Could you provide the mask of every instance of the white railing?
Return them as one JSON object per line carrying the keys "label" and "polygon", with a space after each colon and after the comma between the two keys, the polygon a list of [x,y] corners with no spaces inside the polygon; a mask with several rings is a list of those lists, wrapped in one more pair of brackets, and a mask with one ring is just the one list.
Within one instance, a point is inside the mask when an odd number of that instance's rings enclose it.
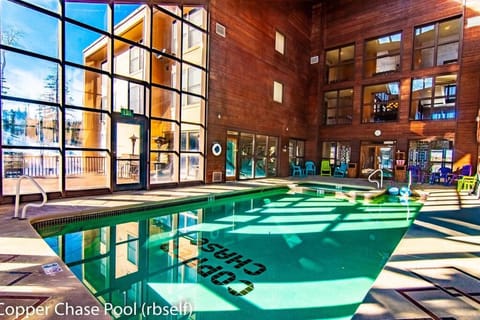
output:
{"label": "white railing", "polygon": [[[31,206],[32,207],[42,207],[47,201],[47,196],[45,191],[44,190],[36,180],[32,177],[23,175],[18,178],[16,186],[16,187],[15,210],[13,218],[26,219],[26,209]],[[28,179],[37,186],[37,187],[42,194],[43,199],[42,203],[38,204],[39,203],[29,203],[27,204],[23,207],[21,217],[18,215],[20,199],[20,189],[21,181],[24,179]]]}
{"label": "white railing", "polygon": [[[379,168],[375,170],[368,176],[368,181],[377,184],[377,189],[379,189],[383,187],[383,172],[382,168]],[[372,177],[379,172],[380,172],[380,182],[376,180],[372,180]]]}

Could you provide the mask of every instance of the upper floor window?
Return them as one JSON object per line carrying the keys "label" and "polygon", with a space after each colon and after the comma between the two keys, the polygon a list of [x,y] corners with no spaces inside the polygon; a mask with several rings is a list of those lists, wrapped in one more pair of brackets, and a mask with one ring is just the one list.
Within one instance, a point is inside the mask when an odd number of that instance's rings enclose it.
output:
{"label": "upper floor window", "polygon": [[203,32],[198,28],[194,26],[197,26],[202,26],[203,20],[203,11],[201,10],[195,9],[190,11],[186,17],[186,19],[195,25],[184,24],[183,36],[184,42],[183,41],[184,51],[194,47],[202,44],[203,38]]}
{"label": "upper floor window", "polygon": [[324,122],[326,125],[343,124],[347,124],[352,123],[353,105],[353,89],[346,89],[344,90],[337,90],[325,92],[324,97]]}
{"label": "upper floor window", "polygon": [[380,84],[364,87],[363,96],[362,123],[379,122],[394,121],[398,119],[399,97],[399,82],[391,82],[389,83]]}
{"label": "upper floor window", "polygon": [[275,81],[274,80],[273,89],[273,99],[275,102],[282,103],[283,101],[283,84],[279,82]]}
{"label": "upper floor window", "polygon": [[369,77],[381,74],[398,71],[400,70],[400,59],[401,37],[401,32],[366,41],[365,46],[365,54],[364,73],[366,77]]}
{"label": "upper floor window", "polygon": [[130,74],[133,74],[137,72],[142,70],[143,62],[143,53],[141,49],[138,47],[134,46],[130,48],[129,53],[129,59],[130,61],[129,66],[129,70]]}
{"label": "upper floor window", "polygon": [[456,89],[457,74],[451,74],[433,77],[428,77],[413,79],[412,82],[411,97],[410,116],[410,120],[430,120],[455,119]]}
{"label": "upper floor window", "polygon": [[283,55],[285,52],[285,36],[281,33],[277,31],[276,30],[275,39],[275,50],[278,52]]}
{"label": "upper floor window", "polygon": [[332,83],[341,81],[345,81],[354,80],[354,44],[326,51],[325,67],[326,73],[326,78],[327,83]]}
{"label": "upper floor window", "polygon": [[457,63],[458,57],[461,29],[461,17],[434,23],[415,28],[414,43],[414,54],[413,69],[420,69],[452,63]]}

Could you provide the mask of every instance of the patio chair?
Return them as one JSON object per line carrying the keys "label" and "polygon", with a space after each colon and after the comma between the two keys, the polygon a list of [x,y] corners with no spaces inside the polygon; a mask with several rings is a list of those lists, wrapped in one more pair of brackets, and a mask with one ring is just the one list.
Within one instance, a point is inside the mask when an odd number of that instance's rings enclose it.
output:
{"label": "patio chair", "polygon": [[323,160],[321,161],[320,172],[320,176],[331,176],[332,174],[332,172],[329,160]]}
{"label": "patio chair", "polygon": [[470,192],[474,192],[478,179],[478,175],[473,175],[475,176],[464,176],[457,180],[457,192],[467,191]]}
{"label": "patio chair", "polygon": [[443,183],[446,184],[450,183],[449,182],[449,178],[450,180],[452,176],[452,171],[450,168],[444,167],[440,167],[437,172],[432,173],[430,181],[431,184],[438,183],[440,183],[440,180],[443,179]]}
{"label": "patio chair", "polygon": [[316,173],[316,167],[314,162],[312,161],[306,161],[305,164],[305,174],[308,175],[310,174],[315,175]]}
{"label": "patio chair", "polygon": [[464,176],[471,176],[472,174],[472,166],[468,164],[463,166],[459,169],[452,173],[449,183],[450,184],[456,183],[457,182]]}
{"label": "patio chair", "polygon": [[292,176],[304,176],[304,172],[303,168],[299,165],[294,165],[296,164],[291,163],[291,168]]}
{"label": "patio chair", "polygon": [[335,177],[346,177],[348,171],[348,167],[347,163],[343,163],[343,161],[340,165],[340,166],[335,167],[335,169],[333,175]]}

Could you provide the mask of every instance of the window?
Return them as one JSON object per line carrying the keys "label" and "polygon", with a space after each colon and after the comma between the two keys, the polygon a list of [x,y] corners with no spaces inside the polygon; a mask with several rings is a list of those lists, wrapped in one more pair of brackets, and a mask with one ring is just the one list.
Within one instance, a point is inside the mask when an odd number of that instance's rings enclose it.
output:
{"label": "window", "polygon": [[283,55],[285,50],[285,36],[279,32],[277,31],[276,30],[275,39],[275,50]]}
{"label": "window", "polygon": [[416,78],[412,80],[410,115],[410,120],[434,120],[453,119],[455,118],[456,102],[456,88],[457,74],[450,74],[433,77]]}
{"label": "window", "polygon": [[365,46],[365,54],[364,73],[366,77],[369,77],[382,74],[398,71],[400,70],[400,61],[401,33],[393,34],[366,41]]}
{"label": "window", "polygon": [[354,45],[350,45],[330,50],[326,51],[325,67],[326,71],[326,79],[327,83],[333,83],[337,82],[344,81],[354,80]]}
{"label": "window", "polygon": [[437,172],[439,168],[444,167],[452,169],[453,165],[453,141],[443,139],[436,136],[434,140],[415,140],[409,141],[409,155],[408,162],[409,166],[416,166],[426,175],[432,172]]}
{"label": "window", "polygon": [[283,101],[283,84],[278,82],[274,81],[273,90],[273,99],[275,102],[282,103]]}
{"label": "window", "polygon": [[362,124],[363,123],[396,121],[398,117],[399,99],[399,82],[393,82],[364,87],[363,96]]}
{"label": "window", "polygon": [[345,89],[343,90],[338,90],[325,92],[324,99],[324,124],[328,125],[341,124],[347,124],[352,123],[353,105],[353,89]]}
{"label": "window", "polygon": [[305,161],[304,157],[305,141],[301,140],[291,139],[289,141],[289,163],[291,164],[300,165],[304,166],[303,165]]}
{"label": "window", "polygon": [[[191,66],[188,67],[183,69],[183,75],[182,80],[183,84],[182,88],[184,92],[185,91],[199,95],[202,93],[202,78],[203,74],[201,69]],[[189,105],[201,102],[200,101],[200,97],[192,95],[187,95],[186,98],[182,102],[183,105]]]}
{"label": "window", "polygon": [[143,50],[142,50],[138,47],[131,47],[129,51],[129,62],[130,60],[129,69],[130,74],[133,74],[142,70],[143,68]]}
{"label": "window", "polygon": [[458,55],[461,29],[461,17],[452,19],[415,28],[414,41],[414,58],[413,65],[414,69],[419,69],[453,63],[456,63],[458,59]]}
{"label": "window", "polygon": [[137,238],[128,234],[127,251],[127,260],[132,263],[136,265],[137,263],[138,258],[137,256],[138,246],[138,242]]}
{"label": "window", "polygon": [[331,164],[339,165],[341,163],[349,163],[351,155],[351,147],[349,143],[343,142],[329,141],[322,143],[322,159],[328,159]]}

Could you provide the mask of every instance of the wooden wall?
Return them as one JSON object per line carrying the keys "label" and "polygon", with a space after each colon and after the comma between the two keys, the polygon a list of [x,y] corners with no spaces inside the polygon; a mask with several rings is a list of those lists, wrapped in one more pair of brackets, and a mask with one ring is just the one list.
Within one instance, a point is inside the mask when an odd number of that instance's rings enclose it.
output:
{"label": "wooden wall", "polygon": [[[248,0],[211,0],[210,5],[211,20],[210,25],[210,39],[208,111],[207,163],[206,182],[211,181],[213,171],[225,171],[225,153],[218,157],[212,156],[210,149],[213,142],[220,142],[225,150],[227,129],[280,137],[279,152],[279,172],[281,176],[289,175],[288,152],[281,152],[281,146],[288,142],[289,137],[305,139],[311,129],[315,131],[316,127],[311,128],[307,125],[310,115],[306,111],[309,105],[309,76],[311,5],[293,2],[283,2],[267,3]],[[284,83],[283,103],[273,102],[273,81]],[[286,47],[284,56],[275,51],[275,34],[277,30],[285,36]],[[217,22],[226,28],[226,38],[214,33]]]}
{"label": "wooden wall", "polygon": [[[317,98],[313,103],[318,106],[318,112],[323,113],[321,99],[322,91],[350,87],[354,87],[354,112],[352,125],[319,126],[320,141],[350,141],[352,145],[352,162],[359,162],[360,141],[391,140],[397,141],[397,149],[407,150],[408,140],[439,137],[455,139],[455,168],[465,163],[477,164],[478,146],[475,139],[476,116],[479,104],[479,79],[480,57],[479,53],[480,27],[467,22],[480,15],[478,1],[468,0],[465,11],[461,1],[443,0],[373,0],[369,1],[337,0],[317,5],[314,10],[314,30],[312,40],[312,52],[321,56],[319,69],[324,63],[323,50],[348,44],[355,43],[355,61],[356,69],[355,80],[348,83],[325,84],[321,72],[317,73],[319,86]],[[459,15],[465,16],[465,22],[459,64],[447,65],[421,70],[412,71],[412,53],[414,27]],[[457,120],[429,121],[409,121],[409,111],[411,78],[434,75],[446,72],[458,72]],[[401,81],[401,97],[398,122],[361,124],[360,114],[362,101],[362,87],[366,85],[389,81]],[[366,39],[377,37],[398,31],[402,31],[401,72],[367,79],[363,78],[363,57],[364,43]],[[382,136],[377,138],[372,134],[376,128],[382,130]]]}
{"label": "wooden wall", "polygon": [[[207,164],[206,181],[210,183],[212,171],[224,171],[225,163],[224,153],[219,157],[214,157],[209,150],[213,142],[218,141],[225,147],[227,130],[233,130],[278,136],[280,140],[280,148],[291,138],[306,139],[306,158],[320,161],[322,141],[349,141],[352,146],[352,162],[359,162],[361,141],[377,141],[392,140],[397,142],[396,148],[406,152],[409,140],[440,137],[455,140],[455,167],[468,162],[476,165],[478,154],[478,145],[475,139],[476,124],[475,119],[480,101],[480,53],[480,26],[476,25],[480,10],[478,0],[467,0],[465,9],[462,1],[448,0],[372,0],[368,1],[346,0],[324,1],[316,4],[306,1],[292,1],[210,0],[210,42],[208,111]],[[464,16],[463,42],[461,46],[459,64],[444,65],[424,70],[412,70],[413,31],[416,26],[456,16]],[[430,76],[450,72],[458,72],[457,120],[429,121],[409,121],[410,89],[412,77]],[[401,86],[399,120],[395,122],[361,124],[362,87],[366,85],[400,80]],[[402,31],[402,56],[400,72],[365,79],[363,75],[364,40]],[[348,83],[324,84],[324,50],[355,42],[355,53],[356,71],[354,80]],[[354,106],[353,123],[348,125],[322,126],[322,101],[323,91],[354,87]],[[282,55],[274,51],[274,39],[276,29],[286,36],[286,54]],[[285,88],[283,104],[275,103],[272,98],[274,80],[282,82]],[[279,165],[279,176],[288,176],[288,153],[280,152]],[[226,38],[215,34],[215,26],[217,22],[226,27]],[[319,64],[310,64],[311,56],[319,56]],[[375,137],[373,133],[377,128],[382,131],[382,137]]]}

